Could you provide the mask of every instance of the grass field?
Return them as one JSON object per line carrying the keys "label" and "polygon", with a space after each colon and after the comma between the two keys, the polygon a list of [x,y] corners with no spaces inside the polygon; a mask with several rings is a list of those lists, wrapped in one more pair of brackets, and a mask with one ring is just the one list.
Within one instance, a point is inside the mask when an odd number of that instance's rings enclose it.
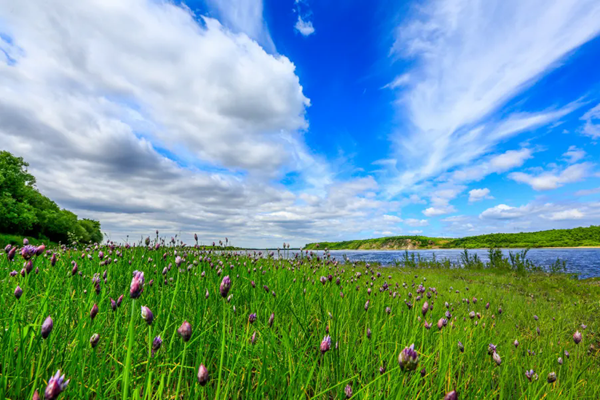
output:
{"label": "grass field", "polygon": [[[0,377],[0,399],[31,399],[38,390],[40,397],[74,399],[304,399],[308,398],[405,399],[441,399],[454,389],[460,399],[597,399],[600,392],[600,287],[597,280],[579,281],[560,274],[499,272],[492,269],[381,268],[339,263],[305,253],[302,258],[283,260],[258,253],[210,252],[192,248],[184,249],[153,243],[149,246],[47,249],[32,258],[30,272],[20,272],[25,261],[19,248],[11,262],[9,252],[0,254],[0,343],[2,347]],[[413,343],[417,356],[399,365],[399,354]],[[59,369],[70,381],[66,387],[47,382]],[[225,275],[232,281],[226,298],[221,296],[220,288]],[[191,326],[191,338],[185,342],[186,329],[181,326],[186,320]],[[143,286],[141,279],[132,279],[134,271],[144,271]],[[49,316],[52,320],[52,330],[42,326]],[[576,331],[583,335],[579,345],[573,339]],[[142,306],[147,306],[153,316],[151,323],[147,309],[142,317]],[[556,382],[548,383],[549,373],[556,373]],[[157,336],[162,340],[161,347],[153,349]],[[15,295],[17,285],[23,292],[18,300]],[[496,345],[495,354],[489,354],[490,344]],[[330,348],[323,341],[327,335],[331,340]],[[123,295],[122,304],[111,307]],[[525,371],[534,370],[530,381]],[[423,312],[425,300],[430,308]]]}

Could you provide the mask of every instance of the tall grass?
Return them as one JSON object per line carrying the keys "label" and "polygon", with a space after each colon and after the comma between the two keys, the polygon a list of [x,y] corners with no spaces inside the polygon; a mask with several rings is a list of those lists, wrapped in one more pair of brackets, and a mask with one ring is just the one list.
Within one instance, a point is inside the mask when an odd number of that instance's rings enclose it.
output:
{"label": "tall grass", "polygon": [[[328,254],[318,257],[305,252],[290,260],[256,252],[216,251],[168,246],[158,241],[130,248],[83,246],[50,250],[32,259],[33,269],[29,274],[10,276],[12,270],[20,271],[24,261],[19,254],[10,262],[6,253],[0,254],[0,345],[2,349],[0,376],[0,399],[31,399],[36,390],[42,394],[51,376],[59,369],[70,382],[61,396],[71,399],[263,399],[346,398],[345,387],[350,384],[354,398],[369,399],[409,398],[441,399],[448,391],[457,390],[460,399],[539,398],[555,399],[598,398],[600,365],[598,330],[600,326],[600,287],[594,281],[577,281],[565,276],[518,270],[523,255],[515,256],[510,268],[445,268],[442,264],[419,269],[419,259],[408,259],[413,268],[381,268],[333,260]],[[402,370],[397,362],[400,351],[414,343],[419,358],[416,371]],[[145,272],[143,291],[137,300],[129,296],[134,270]],[[41,324],[50,315],[55,323],[47,340],[41,337]],[[185,320],[191,324],[192,336],[186,343],[177,331]],[[227,274],[232,282],[228,298],[220,296],[219,285]],[[210,381],[203,387],[197,377],[200,364],[207,366]],[[140,315],[140,306],[147,306],[155,316],[150,326]],[[502,363],[497,365],[487,351],[490,343],[495,344]],[[325,335],[331,336],[331,349],[322,354],[319,347]],[[161,336],[162,346],[152,357],[150,349],[154,337]],[[106,272],[98,293],[91,277]],[[113,311],[110,300],[123,295],[123,303]],[[581,344],[574,344],[573,335],[578,330],[584,335]],[[529,381],[524,372],[532,368],[539,378]],[[94,332],[101,338],[95,349],[89,343]],[[13,295],[17,284],[24,291],[19,300]],[[96,303],[100,311],[93,320],[89,312]],[[555,383],[546,382],[550,371],[558,375]],[[446,317],[447,325],[439,330],[436,323]],[[426,300],[431,308],[423,316],[422,307]],[[53,253],[59,256],[55,266],[50,265]],[[258,314],[255,322],[248,321],[251,313]],[[430,330],[424,327],[425,320],[433,325]],[[469,263],[478,264],[467,252]],[[74,262],[79,272],[72,275]],[[267,322],[273,312],[273,326]],[[479,315],[470,319],[471,310]]]}

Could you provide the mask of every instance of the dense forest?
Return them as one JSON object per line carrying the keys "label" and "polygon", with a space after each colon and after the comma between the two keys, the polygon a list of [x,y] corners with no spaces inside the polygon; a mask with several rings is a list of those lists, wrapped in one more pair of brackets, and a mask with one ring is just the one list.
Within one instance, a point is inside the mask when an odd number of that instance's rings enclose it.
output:
{"label": "dense forest", "polygon": [[477,248],[493,248],[497,247],[508,248],[570,247],[600,246],[600,226],[592,226],[569,229],[560,229],[535,232],[509,233],[499,233],[459,238],[436,238],[421,236],[400,236],[348,241],[311,243],[306,245],[305,249],[327,248],[331,250],[346,249],[377,249],[381,250],[402,249],[464,248],[470,249]]}
{"label": "dense forest", "polygon": [[44,241],[63,242],[75,240],[82,242],[101,242],[103,238],[98,221],[87,219],[80,219],[72,212],[61,208],[54,202],[39,192],[35,186],[36,182],[35,177],[27,171],[28,164],[20,157],[16,157],[6,151],[0,151],[0,233],[4,241],[12,241],[13,235],[28,236]]}

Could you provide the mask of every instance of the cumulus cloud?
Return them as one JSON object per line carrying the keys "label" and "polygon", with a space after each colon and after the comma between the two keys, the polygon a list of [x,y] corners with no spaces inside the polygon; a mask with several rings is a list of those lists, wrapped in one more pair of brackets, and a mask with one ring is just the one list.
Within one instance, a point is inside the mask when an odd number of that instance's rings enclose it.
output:
{"label": "cumulus cloud", "polygon": [[561,0],[545,1],[495,0],[480,2],[432,0],[416,8],[416,15],[398,28],[392,54],[412,60],[411,82],[398,93],[399,114],[409,120],[412,130],[407,135],[404,130],[397,138],[399,159],[404,161],[403,171],[393,185],[393,190],[399,191],[451,169],[467,165],[494,150],[497,144],[517,134],[558,120],[581,105],[575,103],[556,109],[506,113],[499,119],[495,115],[508,101],[531,85],[545,73],[558,65],[563,57],[600,33],[600,3],[593,0]]}
{"label": "cumulus cloud", "polygon": [[562,170],[556,170],[543,172],[539,174],[529,174],[522,172],[514,172],[509,175],[510,178],[518,182],[527,184],[537,191],[541,191],[555,189],[569,183],[577,182],[582,180],[589,175],[593,164],[587,163],[581,163],[579,164],[574,164]]}
{"label": "cumulus cloud", "polygon": [[469,202],[475,202],[480,201],[486,199],[493,199],[493,198],[490,194],[490,190],[487,188],[484,188],[480,189],[473,189],[469,191]]}
{"label": "cumulus cloud", "polygon": [[[398,207],[392,202],[382,203],[376,199],[377,184],[371,177],[340,182],[333,181],[327,163],[309,152],[300,133],[308,126],[304,113],[310,102],[304,95],[292,62],[284,56],[268,53],[244,22],[246,18],[223,17],[225,26],[215,19],[192,15],[190,10],[167,1],[59,0],[17,2],[0,0],[1,34],[11,40],[0,40],[1,54],[9,55],[0,61],[0,140],[3,148],[26,158],[42,192],[82,217],[98,219],[113,240],[134,240],[155,229],[170,235],[180,233],[187,242],[196,231],[205,243],[228,235],[238,245],[267,245],[280,240],[298,245],[314,239],[357,232],[385,222],[383,216]],[[307,189],[301,196],[273,182],[273,178],[297,169]]]}
{"label": "cumulus cloud", "polygon": [[456,211],[455,207],[451,205],[447,205],[445,206],[429,207],[423,211],[423,214],[428,217],[433,217],[448,214]]}

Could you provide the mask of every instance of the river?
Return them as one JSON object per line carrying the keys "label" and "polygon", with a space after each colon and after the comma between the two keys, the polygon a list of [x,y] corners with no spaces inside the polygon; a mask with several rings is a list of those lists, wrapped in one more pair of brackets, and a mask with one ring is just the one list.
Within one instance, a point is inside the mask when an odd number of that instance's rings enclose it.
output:
{"label": "river", "polygon": [[[555,262],[557,258],[566,261],[567,272],[579,274],[579,278],[600,277],[600,248],[545,248],[543,249],[530,249],[526,257],[537,265],[545,267]],[[377,262],[383,265],[394,265],[394,261],[401,261],[405,254],[405,250],[386,250],[382,251],[370,250],[330,250],[331,255],[342,262],[345,254],[349,260],[356,261]],[[438,260],[447,259],[454,263],[459,263],[463,249],[437,249],[433,250],[409,250],[408,253],[418,255],[423,259],[432,259],[434,255]],[[468,250],[470,254],[477,254],[484,262],[488,260],[488,249],[483,249]],[[519,252],[523,249],[503,249],[503,253],[508,257],[509,251]],[[292,257],[298,251],[290,250],[289,252]],[[324,251],[316,251],[322,255]]]}

